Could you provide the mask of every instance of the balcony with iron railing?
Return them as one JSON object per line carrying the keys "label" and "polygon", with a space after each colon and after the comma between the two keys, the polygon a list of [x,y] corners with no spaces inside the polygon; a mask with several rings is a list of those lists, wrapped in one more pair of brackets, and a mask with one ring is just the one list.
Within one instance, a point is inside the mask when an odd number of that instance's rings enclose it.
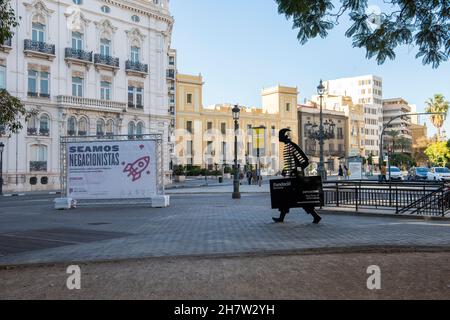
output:
{"label": "balcony with iron railing", "polygon": [[47,161],[30,161],[30,172],[47,172]]}
{"label": "balcony with iron railing", "polygon": [[24,42],[24,53],[26,56],[42,58],[50,60],[53,60],[55,57],[55,46],[54,44],[50,44],[43,42],[38,41],[34,41],[30,39],[25,39]]}
{"label": "balcony with iron railing", "polygon": [[148,74],[148,64],[145,64],[138,61],[127,60],[125,66],[126,72],[129,74],[142,76],[146,77]]}
{"label": "balcony with iron railing", "polygon": [[66,96],[60,95],[62,96],[57,96],[57,101],[60,105],[64,107],[80,109],[85,110],[92,110],[113,112],[120,113],[127,111],[127,103],[120,102],[108,100],[103,100],[72,96]]}
{"label": "balcony with iron railing", "polygon": [[174,80],[175,78],[175,70],[169,69],[168,68],[166,75],[167,78],[170,79]]}
{"label": "balcony with iron railing", "polygon": [[0,51],[3,51],[7,53],[11,50],[12,50],[12,39],[10,38],[7,39],[6,38],[2,44],[0,44]]}
{"label": "balcony with iron railing", "polygon": [[68,63],[72,62],[82,64],[92,64],[93,52],[91,51],[87,51],[79,49],[67,48],[65,50],[65,58]]}
{"label": "balcony with iron railing", "polygon": [[114,57],[106,55],[99,54],[95,54],[94,57],[94,63],[96,67],[109,69],[114,70],[116,70],[120,68],[120,62],[119,58]]}

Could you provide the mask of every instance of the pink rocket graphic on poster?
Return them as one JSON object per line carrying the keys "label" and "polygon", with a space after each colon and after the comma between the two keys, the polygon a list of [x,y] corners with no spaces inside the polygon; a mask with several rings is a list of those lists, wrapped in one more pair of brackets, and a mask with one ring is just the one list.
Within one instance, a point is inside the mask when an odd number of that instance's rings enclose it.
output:
{"label": "pink rocket graphic on poster", "polygon": [[131,163],[127,164],[123,172],[128,173],[128,177],[132,177],[133,179],[132,180],[133,182],[139,180],[142,176],[143,172],[149,167],[150,163],[150,158],[148,155],[137,160],[133,163]]}

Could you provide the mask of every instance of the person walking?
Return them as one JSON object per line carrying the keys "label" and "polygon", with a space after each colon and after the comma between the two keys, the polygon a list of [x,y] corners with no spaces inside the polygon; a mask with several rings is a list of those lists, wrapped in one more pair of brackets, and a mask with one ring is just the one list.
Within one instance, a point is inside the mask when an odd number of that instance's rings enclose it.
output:
{"label": "person walking", "polygon": [[381,177],[380,182],[386,181],[387,183],[387,168],[385,164],[383,164],[383,166],[381,168]]}
{"label": "person walking", "polygon": [[248,185],[252,185],[252,183],[253,175],[251,170],[248,170],[246,176],[248,181]]}
{"label": "person walking", "polygon": [[350,172],[350,171],[347,166],[344,166],[344,170],[345,178],[346,180],[350,180],[351,173]]}
{"label": "person walking", "polygon": [[338,175],[338,179],[339,181],[343,180],[344,175],[344,171],[342,167],[342,165],[340,165],[339,168]]}

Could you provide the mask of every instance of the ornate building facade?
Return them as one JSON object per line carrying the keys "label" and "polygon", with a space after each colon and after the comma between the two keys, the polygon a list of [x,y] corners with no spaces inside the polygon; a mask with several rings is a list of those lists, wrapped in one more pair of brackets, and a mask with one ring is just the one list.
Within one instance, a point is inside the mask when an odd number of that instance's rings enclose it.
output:
{"label": "ornate building facade", "polygon": [[[59,188],[60,158],[60,136],[96,136],[103,139],[111,135],[125,135],[132,139],[141,134],[160,133],[164,136],[164,159],[170,159],[170,128],[173,117],[169,104],[170,81],[168,83],[171,50],[170,46],[173,23],[169,10],[169,0],[15,0],[10,3],[18,15],[22,18],[13,38],[0,45],[0,87],[6,88],[10,94],[21,99],[28,110],[35,110],[37,115],[26,122],[21,133],[9,135],[0,127],[0,140],[6,145],[3,159],[4,189],[12,191],[53,190]],[[167,176],[170,171],[169,162],[164,160]]]}

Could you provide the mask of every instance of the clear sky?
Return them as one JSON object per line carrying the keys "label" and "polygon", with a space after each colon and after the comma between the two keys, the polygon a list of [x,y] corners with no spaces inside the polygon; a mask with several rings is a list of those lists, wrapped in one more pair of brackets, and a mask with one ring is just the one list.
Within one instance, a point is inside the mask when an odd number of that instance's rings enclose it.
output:
{"label": "clear sky", "polygon": [[[265,87],[269,87],[279,84],[298,87],[300,92],[299,103],[316,93],[316,88],[321,78],[325,80],[369,74],[374,74],[382,77],[384,84],[384,98],[402,97],[410,103],[418,105],[418,111],[424,111],[425,101],[436,93],[442,93],[450,101],[450,62],[444,63],[437,70],[427,66],[423,66],[420,60],[415,59],[416,49],[412,47],[405,47],[397,49],[397,59],[378,66],[376,61],[365,59],[365,50],[352,47],[351,40],[343,36],[349,24],[345,21],[331,31],[327,39],[316,38],[312,40],[302,47],[296,39],[297,32],[292,29],[292,23],[278,13],[275,0],[230,0],[226,1],[204,0],[171,0],[171,11],[175,18],[175,23],[172,47],[178,50],[178,69],[180,73],[202,74],[205,82],[204,91],[204,105],[226,102],[237,103],[246,106],[260,106],[260,90]],[[445,128],[450,134],[450,118],[445,124]],[[369,4],[379,4],[379,1],[369,1]],[[436,130],[430,125],[430,135]]]}

